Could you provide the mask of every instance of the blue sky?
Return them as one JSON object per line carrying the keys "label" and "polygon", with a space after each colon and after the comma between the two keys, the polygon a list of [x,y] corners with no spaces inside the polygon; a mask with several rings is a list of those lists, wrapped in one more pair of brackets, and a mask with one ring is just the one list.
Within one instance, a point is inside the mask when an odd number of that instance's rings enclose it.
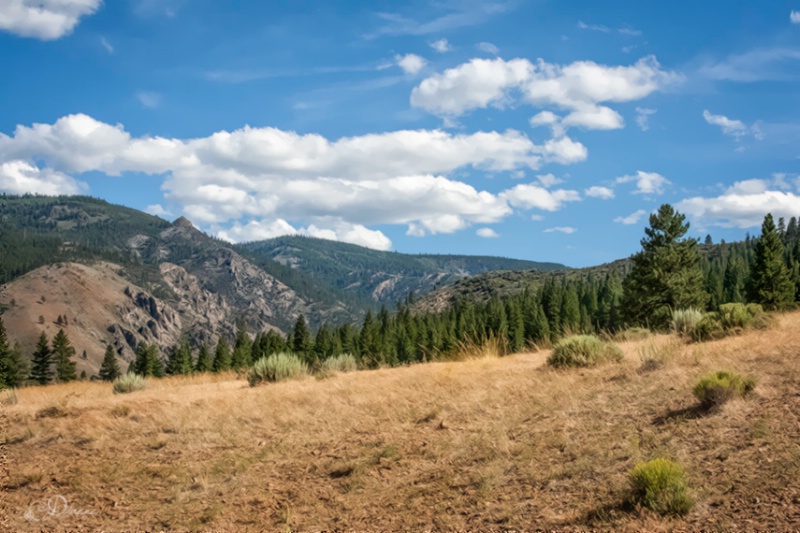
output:
{"label": "blue sky", "polygon": [[638,250],[648,214],[667,201],[689,216],[692,236],[731,240],[758,233],[764,214],[800,217],[800,1],[712,2],[517,1],[229,2],[206,0],[5,0],[0,3],[0,102],[0,191],[11,193],[88,194],[171,219],[183,214],[204,231],[233,241],[256,240],[296,232],[401,252],[491,254],[588,266],[624,257]]}

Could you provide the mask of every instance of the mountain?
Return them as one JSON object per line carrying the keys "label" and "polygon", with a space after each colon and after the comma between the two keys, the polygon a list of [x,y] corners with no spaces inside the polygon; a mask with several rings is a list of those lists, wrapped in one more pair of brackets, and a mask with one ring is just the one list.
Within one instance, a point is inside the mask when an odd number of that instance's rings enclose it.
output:
{"label": "mountain", "polygon": [[275,329],[287,332],[301,313],[314,329],[325,322],[335,324],[360,321],[366,309],[385,304],[389,307],[413,293],[418,295],[472,275],[493,270],[526,269],[554,270],[564,265],[488,257],[402,254],[376,251],[353,245],[303,237],[287,237],[235,246],[202,233],[183,217],[171,223],[136,210],[81,196],[55,197],[1,195],[0,208],[0,312],[13,340],[19,340],[28,354],[42,329],[51,337],[63,326],[82,358],[78,365],[89,374],[96,372],[107,342],[112,344],[123,359],[130,360],[139,342],[153,343],[162,348],[173,345],[185,334],[193,343],[214,342],[221,335],[232,336],[237,324],[244,322],[251,332]]}
{"label": "mountain", "polygon": [[279,263],[287,270],[303,273],[340,292],[341,296],[361,305],[378,303],[390,306],[411,294],[420,295],[465,278],[492,271],[525,270],[548,271],[559,270],[568,268],[560,264],[484,256],[444,255],[413,255],[378,251],[350,244],[302,236],[287,236],[267,240],[236,245],[235,249],[257,258],[269,260],[272,265]]}

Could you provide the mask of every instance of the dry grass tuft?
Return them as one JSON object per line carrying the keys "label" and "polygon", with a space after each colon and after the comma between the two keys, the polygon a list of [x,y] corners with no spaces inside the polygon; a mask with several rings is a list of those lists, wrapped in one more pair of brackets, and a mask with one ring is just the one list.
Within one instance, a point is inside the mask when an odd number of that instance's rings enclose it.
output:
{"label": "dry grass tuft", "polygon": [[[798,524],[800,399],[796,384],[800,378],[800,312],[777,316],[775,327],[697,345],[674,344],[665,334],[620,344],[621,363],[563,372],[546,367],[548,351],[339,374],[327,380],[290,380],[253,388],[233,374],[178,377],[150,381],[150,387],[133,395],[114,395],[107,384],[86,382],[18,389],[18,403],[0,408],[0,440],[10,466],[0,501],[0,529],[11,531],[48,530],[162,530],[217,531],[298,529],[303,530],[513,530],[554,529],[649,530],[725,530],[752,527],[786,531]],[[686,516],[667,516],[626,508],[630,470],[653,457],[671,457],[683,466],[697,503]],[[757,379],[758,388],[749,401],[728,401],[711,417],[697,411],[692,389],[699,379],[721,368]],[[25,518],[26,508],[62,495],[72,508],[93,514],[68,514],[34,523]],[[659,372],[639,373],[641,353],[662,348],[672,353]],[[36,416],[55,405],[69,416]]]}

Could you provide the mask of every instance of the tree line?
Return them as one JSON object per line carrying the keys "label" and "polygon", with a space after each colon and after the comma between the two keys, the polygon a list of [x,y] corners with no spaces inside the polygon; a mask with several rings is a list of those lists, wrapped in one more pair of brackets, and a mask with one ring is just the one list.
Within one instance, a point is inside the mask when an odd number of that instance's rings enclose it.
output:
{"label": "tree line", "polygon": [[[781,218],[776,226],[771,214],[765,215],[760,238],[746,238],[744,242],[711,246],[707,236],[703,251],[697,240],[684,237],[690,227],[684,216],[666,203],[650,216],[639,253],[632,256],[628,275],[613,273],[577,280],[548,278],[541,286],[514,295],[491,298],[484,303],[462,298],[443,312],[413,313],[411,295],[392,312],[383,307],[375,314],[369,309],[360,325],[321,326],[314,335],[301,314],[286,336],[273,329],[250,335],[244,322],[237,325],[234,339],[221,336],[215,345],[192,346],[185,338],[162,354],[157,346],[140,343],[128,370],[143,376],[181,375],[196,372],[217,372],[245,369],[262,357],[281,352],[294,352],[313,368],[326,359],[345,353],[353,355],[363,367],[393,366],[447,357],[468,345],[496,341],[509,352],[518,352],[531,345],[546,345],[572,333],[614,332],[634,325],[659,330],[668,328],[673,310],[691,308],[712,311],[725,303],[760,303],[765,309],[780,310],[793,306],[800,295],[800,230],[794,216],[787,226]],[[0,386],[17,386],[27,380],[38,384],[75,380],[74,350],[62,328],[50,343],[42,332],[28,367],[18,345],[11,348],[0,319]],[[116,350],[109,344],[97,377],[111,381],[121,374]]]}

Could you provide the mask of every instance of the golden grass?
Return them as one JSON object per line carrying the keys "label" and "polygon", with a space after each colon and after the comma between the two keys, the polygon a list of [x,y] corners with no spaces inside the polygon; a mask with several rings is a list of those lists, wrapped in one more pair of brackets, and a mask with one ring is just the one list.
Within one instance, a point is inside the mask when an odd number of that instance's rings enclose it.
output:
{"label": "golden grass", "polygon": [[[305,379],[252,388],[232,374],[152,380],[147,390],[128,395],[113,395],[110,384],[78,383],[18,390],[18,404],[0,407],[0,441],[8,461],[0,464],[0,528],[9,531],[75,529],[116,531],[145,530],[235,531],[348,529],[367,530],[593,528],[623,530],[720,529],[750,528],[787,529],[800,522],[800,397],[796,391],[800,368],[800,313],[781,316],[775,328],[703,344],[679,344],[667,335],[623,343],[624,362],[590,369],[555,371],[544,366],[549,351],[343,374],[325,380]],[[676,460],[686,468],[690,489],[698,503],[686,518],[663,518],[647,511],[624,508],[628,472],[639,462],[659,457]],[[750,399],[730,401],[712,415],[698,410],[691,389],[699,377],[722,368],[754,376],[759,383]],[[28,521],[25,510],[62,495],[73,509],[93,514],[59,513]],[[642,374],[640,353],[663,346],[669,353],[664,366]]]}

